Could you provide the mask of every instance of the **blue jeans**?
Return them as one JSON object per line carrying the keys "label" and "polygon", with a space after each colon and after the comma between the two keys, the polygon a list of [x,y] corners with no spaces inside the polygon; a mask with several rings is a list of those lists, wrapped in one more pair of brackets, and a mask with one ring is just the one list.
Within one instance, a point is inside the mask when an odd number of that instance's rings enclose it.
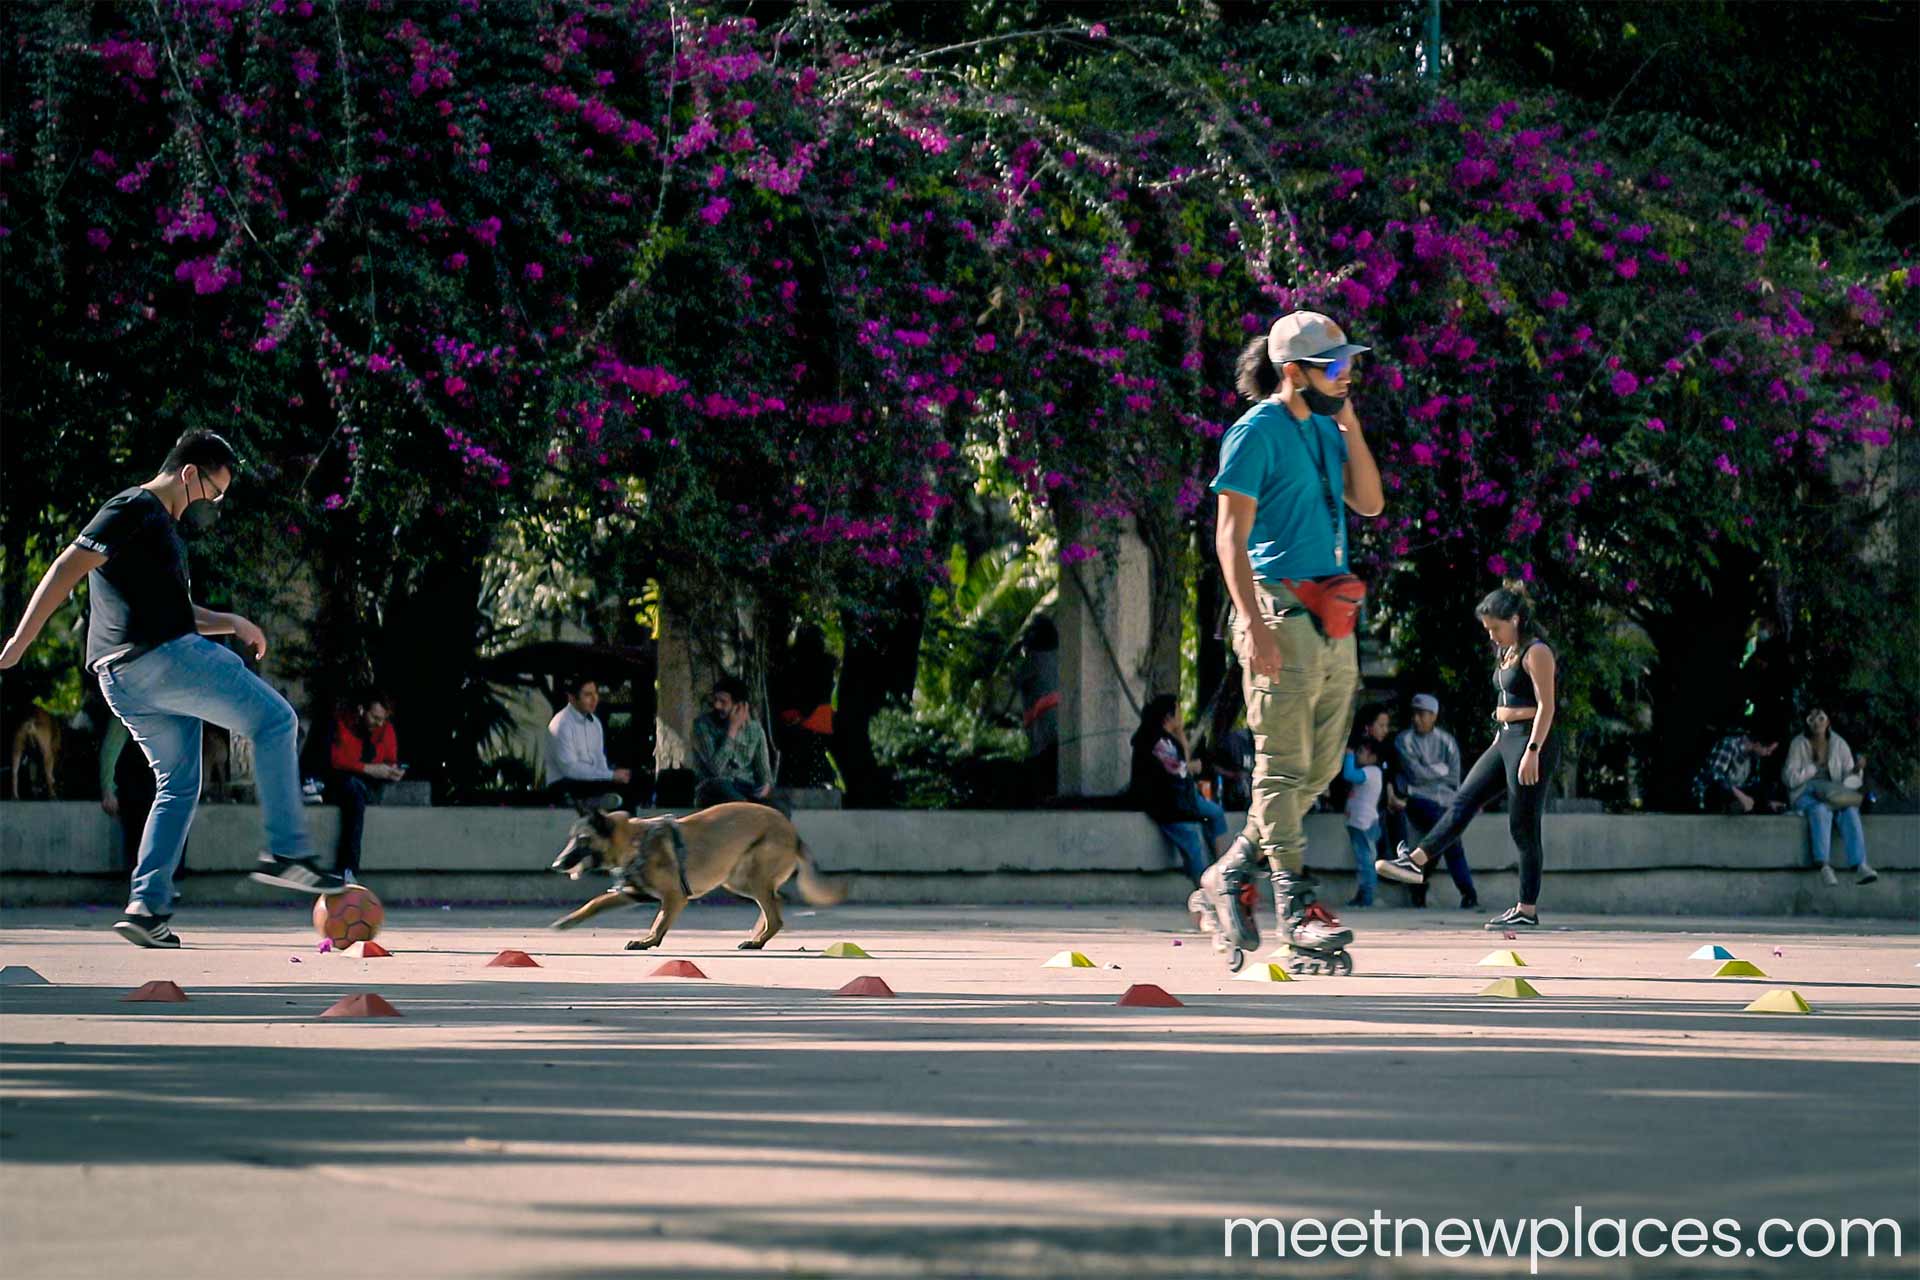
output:
{"label": "blue jeans", "polygon": [[1358,905],[1369,906],[1373,903],[1378,882],[1375,864],[1383,832],[1381,824],[1377,821],[1372,827],[1364,830],[1350,825],[1347,827],[1356,867],[1356,899]]}
{"label": "blue jeans", "polygon": [[173,879],[197,805],[201,783],[201,740],[203,720],[245,735],[253,741],[256,784],[264,818],[268,852],[284,858],[307,858],[312,853],[301,798],[296,757],[297,716],[284,698],[247,669],[243,661],[230,650],[195,634],[167,642],[137,659],[100,673],[102,696],[151,764],[156,780],[154,804],[144,830],[133,875],[129,909],[162,916],[171,913]]}
{"label": "blue jeans", "polygon": [[1848,870],[1864,865],[1866,856],[1863,827],[1858,806],[1835,809],[1823,803],[1809,789],[1794,806],[1795,811],[1804,814],[1808,823],[1813,862],[1818,866],[1826,866],[1830,861],[1832,829],[1837,822],[1840,829],[1847,860],[1845,865]]}
{"label": "blue jeans", "polygon": [[1213,843],[1227,832],[1223,807],[1196,794],[1192,800],[1202,817],[1192,821],[1158,824],[1162,833],[1183,857],[1188,875],[1197,885],[1201,876],[1214,859]]}

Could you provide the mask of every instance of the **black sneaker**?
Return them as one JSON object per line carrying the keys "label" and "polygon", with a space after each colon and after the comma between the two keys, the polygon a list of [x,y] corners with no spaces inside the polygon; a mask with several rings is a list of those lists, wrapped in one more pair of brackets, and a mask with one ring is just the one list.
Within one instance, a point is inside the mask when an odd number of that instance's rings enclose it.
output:
{"label": "black sneaker", "polygon": [[312,859],[290,859],[262,853],[249,878],[260,883],[321,895],[339,894],[349,886],[339,874],[320,870]]}
{"label": "black sneaker", "polygon": [[1484,927],[1487,931],[1537,928],[1539,924],[1537,915],[1527,915],[1516,906],[1509,909],[1501,915],[1487,922]]}
{"label": "black sneaker", "polygon": [[1409,885],[1424,885],[1426,878],[1424,868],[1412,860],[1410,847],[1403,840],[1397,847],[1396,856],[1391,859],[1382,858],[1376,860],[1375,867],[1379,876]]}
{"label": "black sneaker", "polygon": [[1480,909],[1480,903],[1477,896],[1463,900],[1460,904],[1460,910],[1471,911]]}
{"label": "black sneaker", "polygon": [[163,949],[178,949],[182,945],[180,937],[172,931],[169,924],[170,916],[137,915],[129,913],[112,926],[115,932],[133,944],[144,948]]}

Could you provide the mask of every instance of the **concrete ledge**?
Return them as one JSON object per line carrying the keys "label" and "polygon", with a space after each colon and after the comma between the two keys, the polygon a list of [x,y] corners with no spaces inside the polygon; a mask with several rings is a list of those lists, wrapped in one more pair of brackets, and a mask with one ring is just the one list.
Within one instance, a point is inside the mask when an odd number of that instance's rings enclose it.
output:
{"label": "concrete ledge", "polygon": [[[1799,817],[1551,814],[1546,821],[1546,901],[1560,911],[1654,914],[1832,915],[1920,920],[1920,817],[1890,814],[1865,819],[1870,858],[1883,875],[1877,886],[1823,888],[1808,869],[1806,825]],[[949,903],[1147,903],[1183,899],[1185,881],[1158,830],[1141,815],[1113,811],[953,812],[806,810],[795,820],[822,870],[845,878],[859,901]],[[565,903],[580,900],[581,887],[544,872],[573,818],[567,810],[376,807],[368,812],[363,871],[389,900]],[[0,905],[115,904],[124,892],[111,822],[93,803],[0,803]],[[284,902],[283,894],[243,879],[260,845],[260,814],[254,806],[208,805],[199,810],[188,851],[187,900],[250,903]],[[1492,909],[1516,893],[1517,858],[1502,815],[1492,813],[1469,829],[1465,843],[1483,901]],[[1353,866],[1341,816],[1323,813],[1308,818],[1309,865],[1328,881],[1326,897],[1350,896]],[[306,810],[316,849],[329,850],[337,836],[337,810],[315,806]],[[1455,901],[1444,875],[1435,881],[1434,903]],[[1400,902],[1399,890],[1387,887],[1382,900]]]}

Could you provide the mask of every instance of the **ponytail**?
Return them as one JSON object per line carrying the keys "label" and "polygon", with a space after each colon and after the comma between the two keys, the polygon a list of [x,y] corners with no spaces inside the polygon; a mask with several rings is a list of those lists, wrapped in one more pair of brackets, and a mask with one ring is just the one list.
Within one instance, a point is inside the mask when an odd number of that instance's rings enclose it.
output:
{"label": "ponytail", "polygon": [[1543,634],[1535,615],[1535,608],[1526,584],[1520,579],[1504,579],[1502,586],[1489,593],[1475,608],[1475,616],[1482,618],[1510,619],[1514,621],[1522,638],[1540,638]]}
{"label": "ponytail", "polygon": [[1273,395],[1280,387],[1281,375],[1270,359],[1269,338],[1264,334],[1250,340],[1239,356],[1236,365],[1236,390],[1248,401],[1257,403]]}

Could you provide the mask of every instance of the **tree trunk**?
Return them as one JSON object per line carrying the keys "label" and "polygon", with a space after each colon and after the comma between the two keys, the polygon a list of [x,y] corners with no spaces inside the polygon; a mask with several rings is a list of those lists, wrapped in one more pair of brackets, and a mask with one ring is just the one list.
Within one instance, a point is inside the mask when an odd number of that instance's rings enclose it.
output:
{"label": "tree trunk", "polygon": [[910,704],[914,689],[926,609],[925,587],[917,579],[896,584],[884,609],[876,613],[842,610],[845,649],[837,691],[832,752],[847,787],[847,806],[854,808],[881,808],[893,805],[891,774],[875,759],[869,726],[875,713],[889,704]]}

